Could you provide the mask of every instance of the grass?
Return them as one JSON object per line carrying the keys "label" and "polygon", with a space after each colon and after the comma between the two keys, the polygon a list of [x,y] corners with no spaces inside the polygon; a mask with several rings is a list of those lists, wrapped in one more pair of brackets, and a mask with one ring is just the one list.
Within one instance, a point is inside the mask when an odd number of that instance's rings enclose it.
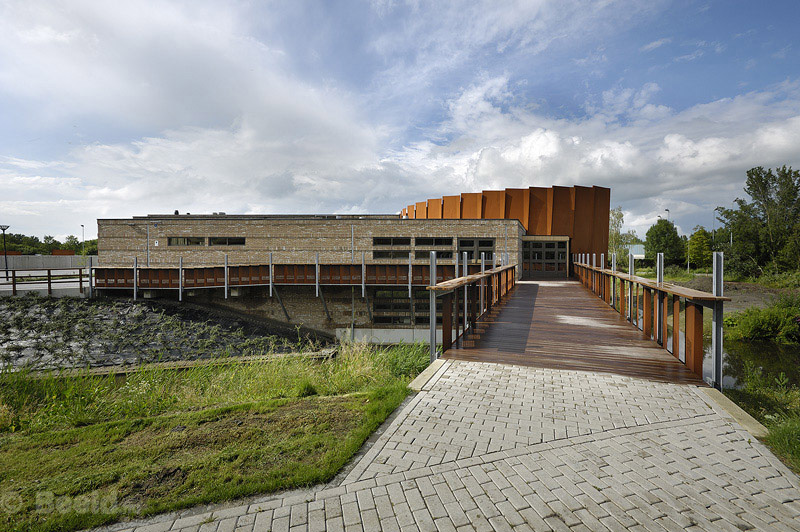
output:
{"label": "grass", "polygon": [[[690,271],[692,272],[687,272],[685,268],[680,267],[672,265],[665,267],[664,274],[664,282],[679,282],[692,280],[696,274],[705,274],[705,269]],[[654,267],[637,267],[635,271],[635,275],[651,279],[656,279],[656,271]]]}
{"label": "grass", "polygon": [[428,355],[423,346],[401,346],[383,349],[352,344],[342,346],[339,356],[322,362],[294,356],[225,366],[203,365],[180,370],[142,366],[125,377],[63,376],[54,373],[0,372],[0,529],[12,531],[69,531],[196,505],[329,481],[381,422],[398,406],[408,393],[407,383],[427,365]]}
{"label": "grass", "polygon": [[766,273],[758,277],[748,280],[770,288],[783,289],[800,289],[800,271],[788,271],[790,272],[772,273]]}
{"label": "grass", "polygon": [[748,362],[744,374],[740,380],[741,389],[726,389],[725,394],[766,427],[769,432],[765,442],[776,455],[800,475],[800,387],[791,384],[785,374],[781,373],[777,376],[768,376],[752,362]]}
{"label": "grass", "polygon": [[765,340],[796,344],[800,342],[800,295],[796,294],[785,295],[763,308],[752,307],[740,312],[725,317],[726,336],[733,340],[763,341]]}

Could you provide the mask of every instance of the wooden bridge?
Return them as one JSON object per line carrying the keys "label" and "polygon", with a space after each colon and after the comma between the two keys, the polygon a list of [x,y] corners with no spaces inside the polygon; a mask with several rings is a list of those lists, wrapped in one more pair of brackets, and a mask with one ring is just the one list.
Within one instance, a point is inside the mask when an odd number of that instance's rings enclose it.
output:
{"label": "wooden bridge", "polygon": [[[712,350],[713,369],[709,381],[718,387],[721,382],[721,362],[717,364],[720,351],[722,302],[729,298],[576,262],[574,279],[538,281],[514,281],[495,292],[499,297],[482,298],[487,303],[477,303],[485,286],[495,284],[483,282],[481,274],[447,281],[430,287],[433,301],[438,293],[442,314],[443,342],[442,357],[452,359],[506,363],[523,366],[609,373],[658,381],[704,385],[703,307],[710,307],[716,313],[711,332],[720,336]],[[459,327],[459,312],[467,308],[465,327]],[[455,340],[447,332],[454,324]]]}

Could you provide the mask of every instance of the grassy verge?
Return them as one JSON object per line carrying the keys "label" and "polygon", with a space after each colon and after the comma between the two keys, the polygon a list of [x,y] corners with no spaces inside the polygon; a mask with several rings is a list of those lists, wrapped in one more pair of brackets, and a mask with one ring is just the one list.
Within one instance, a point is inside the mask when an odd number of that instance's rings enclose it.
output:
{"label": "grassy verge", "polygon": [[180,371],[143,366],[125,378],[81,376],[37,375],[26,373],[0,373],[0,530],[68,531],[195,505],[318,483],[331,479],[382,421],[399,405],[407,393],[407,384],[427,363],[426,350],[416,345],[381,349],[360,345],[349,345],[334,359],[319,362],[296,357],[218,367],[200,366]]}
{"label": "grassy verge", "polygon": [[769,431],[766,442],[773,452],[792,468],[796,472],[800,475],[800,387],[790,384],[787,377],[782,373],[776,377],[766,377],[761,368],[749,363],[744,376],[740,381],[744,385],[739,389],[725,389],[725,394],[764,425]]}
{"label": "grassy verge", "polygon": [[782,343],[800,343],[800,294],[791,294],[781,297],[764,308],[752,307],[725,317],[726,336],[733,340],[760,341],[774,341]]}

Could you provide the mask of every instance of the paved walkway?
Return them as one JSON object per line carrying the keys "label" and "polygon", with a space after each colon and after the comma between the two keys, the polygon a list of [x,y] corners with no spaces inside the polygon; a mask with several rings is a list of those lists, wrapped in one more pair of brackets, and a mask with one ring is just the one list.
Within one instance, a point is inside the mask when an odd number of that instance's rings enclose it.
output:
{"label": "paved walkway", "polygon": [[704,387],[658,382],[610,374],[448,360],[403,410],[339,485],[218,507],[212,512],[197,510],[162,516],[137,524],[120,524],[104,530],[209,532],[433,530],[595,531],[600,530],[800,530],[800,491],[797,477],[708,397]]}

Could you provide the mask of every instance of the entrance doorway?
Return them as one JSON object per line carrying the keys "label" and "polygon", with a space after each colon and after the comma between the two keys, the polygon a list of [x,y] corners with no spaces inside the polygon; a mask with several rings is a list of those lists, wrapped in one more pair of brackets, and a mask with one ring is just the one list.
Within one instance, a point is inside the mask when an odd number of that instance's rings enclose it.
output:
{"label": "entrance doorway", "polygon": [[551,237],[551,239],[523,239],[523,267],[522,276],[523,280],[542,279],[566,278],[568,274],[569,241],[567,237],[556,239]]}

